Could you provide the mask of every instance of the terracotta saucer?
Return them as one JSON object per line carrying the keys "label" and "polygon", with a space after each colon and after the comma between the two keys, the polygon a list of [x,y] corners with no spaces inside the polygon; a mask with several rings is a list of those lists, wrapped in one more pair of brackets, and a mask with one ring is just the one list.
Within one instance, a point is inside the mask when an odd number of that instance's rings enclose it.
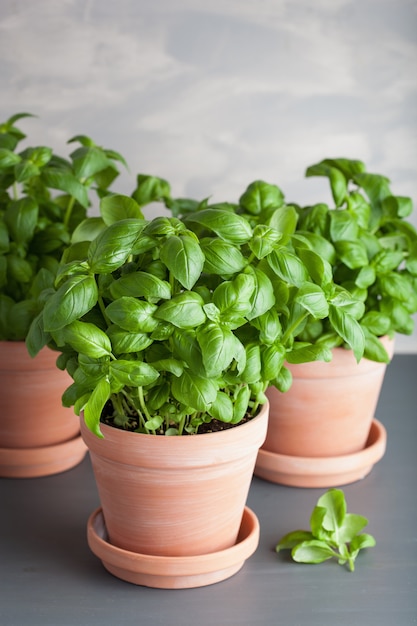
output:
{"label": "terracotta saucer", "polygon": [[247,558],[255,552],[259,542],[259,524],[257,516],[249,508],[245,507],[240,530],[236,544],[229,548],[218,552],[196,556],[166,557],[135,553],[116,547],[109,543],[101,507],[94,511],[90,516],[87,526],[87,535],[89,547],[96,556],[100,558],[105,568],[113,575],[125,581],[138,585],[156,588],[177,589],[199,587],[216,583],[230,577],[239,571]]}
{"label": "terracotta saucer", "polygon": [[81,437],[81,435],[59,444],[42,447],[32,448],[21,448],[17,449],[9,448],[0,448],[0,476],[8,478],[28,478],[46,476],[63,472],[72,468],[82,461],[87,452],[87,448]]}
{"label": "terracotta saucer", "polygon": [[290,486],[320,488],[334,487],[352,483],[365,477],[372,469],[375,463],[381,459],[385,452],[387,435],[384,426],[375,418],[372,423],[366,447],[359,452],[335,457],[308,457],[288,456],[260,449],[258,455],[255,470],[255,475],[271,482]]}

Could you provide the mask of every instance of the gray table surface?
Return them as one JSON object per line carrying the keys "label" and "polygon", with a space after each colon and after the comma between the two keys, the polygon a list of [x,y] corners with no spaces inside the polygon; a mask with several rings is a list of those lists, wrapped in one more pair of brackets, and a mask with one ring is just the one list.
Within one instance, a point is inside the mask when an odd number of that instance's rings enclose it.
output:
{"label": "gray table surface", "polygon": [[310,511],[325,489],[303,489],[278,486],[254,477],[247,504],[257,513],[261,527],[260,543],[256,552],[233,578],[208,587],[188,590],[162,590],[139,587],[112,577],[90,551],[86,541],[86,520],[99,503],[88,456],[78,467],[59,475],[35,479],[0,479],[0,625],[5,626],[75,626],[105,625],[176,626],[234,625],[245,626],[309,626],[320,625],[399,626],[417,624],[417,503],[416,494],[417,462],[415,448],[417,441],[417,355],[396,355],[387,371],[376,416],[388,429],[387,453],[364,480],[344,487],[349,512],[364,514],[370,520],[367,530],[376,536],[378,546],[360,553],[355,572],[350,573],[334,561],[316,565],[299,565],[274,552],[274,544],[285,533],[296,528],[307,528]]}

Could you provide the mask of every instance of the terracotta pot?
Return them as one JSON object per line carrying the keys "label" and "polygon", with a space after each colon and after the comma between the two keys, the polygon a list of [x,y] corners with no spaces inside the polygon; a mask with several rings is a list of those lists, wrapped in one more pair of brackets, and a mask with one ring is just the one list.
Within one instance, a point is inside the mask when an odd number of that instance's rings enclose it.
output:
{"label": "terracotta pot", "polygon": [[[270,418],[266,440],[259,453],[255,471],[256,475],[277,482],[282,482],[282,476],[274,478],[271,472],[271,460],[270,455],[267,462],[267,455],[276,454],[281,464],[286,457],[292,464],[297,462],[297,458],[310,459],[332,458],[359,453],[367,446],[378,400],[386,368],[386,364],[363,359],[358,364],[354,358],[352,351],[341,348],[335,348],[331,363],[317,362],[293,365],[287,365],[293,374],[293,384],[288,392],[282,393],[272,387],[266,392],[270,402]],[[382,341],[391,358],[393,354],[394,342],[384,337]],[[266,463],[270,469],[266,473]],[[312,486],[300,484],[297,486]]]}
{"label": "terracotta pot", "polygon": [[105,425],[101,425],[104,440],[92,434],[81,419],[81,431],[90,453],[109,542],[123,551],[155,557],[188,557],[221,552],[230,548],[236,544],[258,450],[265,439],[269,407],[267,402],[257,417],[243,425],[219,432],[192,436],[168,437],[127,432]]}
{"label": "terracotta pot", "polygon": [[79,421],[73,410],[62,406],[61,398],[62,394],[72,381],[67,373],[60,370],[56,367],[57,354],[46,347],[34,359],[29,356],[24,342],[0,342],[0,404],[1,408],[0,427],[0,475],[7,477],[27,477],[42,476],[64,471],[79,463],[86,454],[86,448],[79,433]]}

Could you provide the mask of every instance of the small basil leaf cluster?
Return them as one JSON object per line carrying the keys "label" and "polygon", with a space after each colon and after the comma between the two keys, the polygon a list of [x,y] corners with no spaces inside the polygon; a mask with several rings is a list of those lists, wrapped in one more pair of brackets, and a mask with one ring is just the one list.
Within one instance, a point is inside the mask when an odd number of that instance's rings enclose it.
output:
{"label": "small basil leaf cluster", "polygon": [[[417,310],[417,232],[413,225],[406,220],[413,210],[412,200],[408,197],[393,195],[390,188],[390,181],[384,176],[367,172],[363,162],[341,158],[337,159],[326,159],[306,170],[307,177],[323,176],[328,178],[334,204],[332,208],[323,203],[298,209],[297,235],[312,241],[319,235],[328,243],[322,250],[323,256],[331,265],[335,283],[341,286],[358,301],[355,316],[364,334],[365,340],[364,356],[375,361],[388,362],[388,355],[377,338],[386,335],[393,336],[396,332],[407,335],[413,332],[413,315]],[[316,322],[306,329],[304,337],[310,341],[325,336],[338,342],[334,324],[337,313],[332,308],[330,317]]]}
{"label": "small basil leaf cluster", "polygon": [[[301,258],[291,244],[296,224],[295,209],[284,205],[275,187],[269,185],[260,196],[256,186],[245,194],[246,199],[269,213],[269,224],[258,224],[232,210],[229,205],[199,206],[191,202],[172,200],[168,182],[155,177],[139,175],[137,187],[131,197],[109,194],[101,200],[101,218],[87,218],[74,232],[71,246],[64,252],[54,289],[43,295],[44,306],[32,324],[27,340],[28,351],[34,356],[45,344],[60,351],[59,366],[67,369],[74,381],[62,398],[66,406],[74,406],[76,413],[83,411],[87,426],[101,437],[100,422],[106,417],[113,425],[142,433],[176,435],[198,433],[202,426],[217,420],[234,425],[257,413],[260,405],[266,401],[265,391],[271,383],[284,391],[292,384],[285,362],[300,362],[332,358],[326,346],[296,339],[309,317],[320,318],[328,315],[326,290],[331,289],[331,271],[327,263],[312,248]],[[154,201],[190,208],[184,218],[159,216],[149,220],[143,218],[142,207]]]}
{"label": "small basil leaf cluster", "polygon": [[336,558],[340,565],[347,565],[350,571],[355,571],[355,561],[361,549],[375,546],[375,540],[372,535],[359,532],[368,524],[368,520],[363,516],[346,512],[346,501],[343,491],[338,489],[330,489],[320,497],[312,512],[310,520],[311,531],[297,530],[283,536],[276,546],[276,553],[290,548],[292,558],[297,562],[315,564]]}
{"label": "small basil leaf cluster", "polygon": [[25,339],[32,321],[39,311],[39,297],[46,288],[53,288],[54,278],[63,252],[70,243],[71,234],[79,223],[84,220],[91,201],[89,193],[91,189],[103,196],[112,182],[119,174],[114,162],[125,162],[119,154],[96,146],[92,140],[85,136],[73,137],[68,143],[76,142],[80,145],[72,152],[69,159],[58,156],[49,147],[41,146],[30,147],[20,150],[20,144],[26,135],[15,125],[20,119],[33,116],[26,113],[18,113],[0,125],[0,340],[21,341]]}

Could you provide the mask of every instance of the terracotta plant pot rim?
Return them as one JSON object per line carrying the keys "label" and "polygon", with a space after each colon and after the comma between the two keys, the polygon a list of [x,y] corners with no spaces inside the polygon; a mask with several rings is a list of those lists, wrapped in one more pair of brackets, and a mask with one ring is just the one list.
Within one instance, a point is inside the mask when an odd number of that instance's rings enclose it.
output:
{"label": "terracotta plant pot rim", "polygon": [[[205,467],[207,455],[211,457],[213,449],[216,449],[216,465],[230,462],[229,449],[224,445],[232,439],[234,443],[233,457],[237,459],[245,457],[249,449],[256,445],[261,446],[265,439],[266,423],[264,428],[259,425],[265,420],[265,413],[269,413],[269,401],[261,406],[257,415],[247,422],[225,430],[194,435],[174,436],[172,437],[130,432],[104,424],[99,424],[104,438],[100,439],[88,429],[81,414],[80,425],[81,433],[88,448],[92,451],[97,452],[108,459],[119,461],[119,452],[121,445],[126,450],[125,454],[129,464],[138,464],[142,467],[156,468],[160,467],[160,457],[163,456],[165,466],[168,453],[172,461],[172,466],[184,466],[184,455],[187,460],[185,465],[189,468]],[[194,454],[196,436],[199,442],[198,450]],[[139,444],[139,439],[147,444]]]}
{"label": "terracotta plant pot rim", "polygon": [[65,471],[71,468],[82,460],[87,453],[87,449],[80,434],[70,440],[54,445],[32,448],[0,448],[0,468],[1,476],[11,478],[16,477],[25,478],[45,476]]}
{"label": "terracotta plant pot rim", "polygon": [[373,419],[368,440],[366,447],[358,452],[331,457],[309,457],[289,456],[260,449],[258,453],[255,475],[270,481],[293,486],[331,487],[350,483],[362,478],[370,472],[374,464],[381,459],[385,452],[387,435],[385,427],[378,420]]}
{"label": "terracotta plant pot rim", "polygon": [[101,559],[105,568],[119,578],[135,584],[163,588],[187,588],[203,586],[224,580],[240,570],[246,559],[254,553],[258,546],[260,531],[258,518],[251,509],[245,506],[241,526],[236,544],[229,548],[217,552],[193,556],[176,556],[172,557],[156,556],[131,552],[112,545],[108,541],[102,509],[98,508],[91,514],[87,524],[87,535],[89,547],[96,556]]}

